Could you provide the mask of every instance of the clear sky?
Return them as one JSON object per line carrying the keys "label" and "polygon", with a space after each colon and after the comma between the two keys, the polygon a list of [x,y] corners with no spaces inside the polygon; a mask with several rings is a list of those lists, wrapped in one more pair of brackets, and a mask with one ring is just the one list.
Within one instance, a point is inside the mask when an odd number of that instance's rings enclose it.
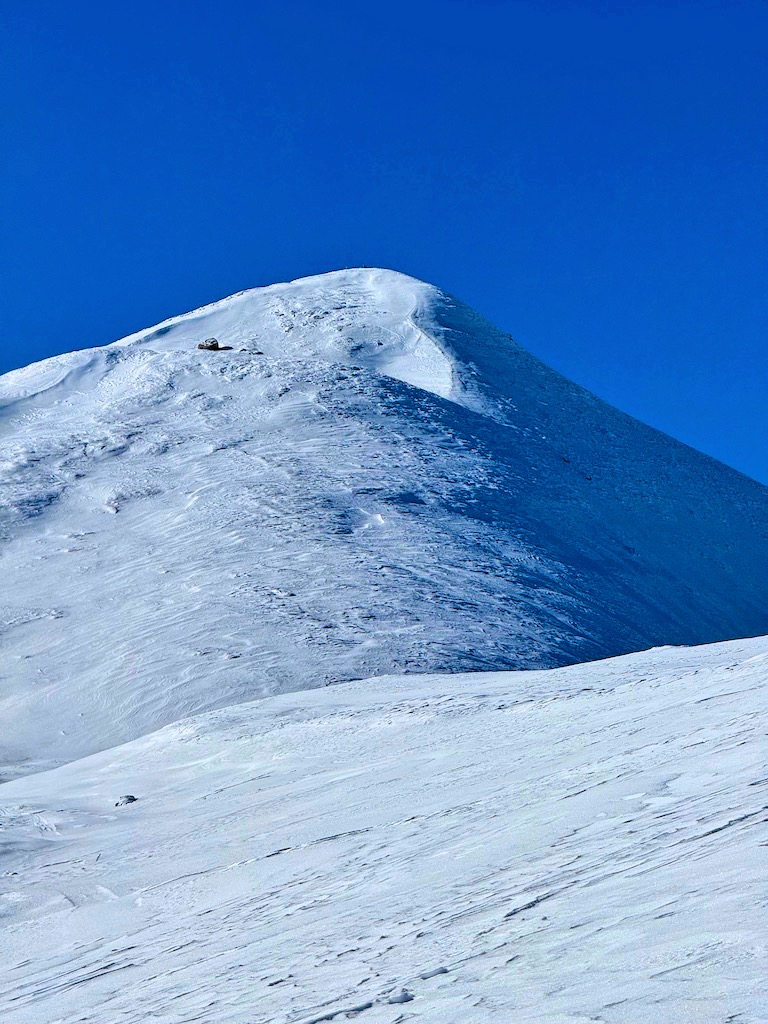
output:
{"label": "clear sky", "polygon": [[768,63],[768,4],[761,2],[545,2],[541,0],[392,0],[388,3],[137,0],[127,3],[6,0],[0,9],[1,370],[69,349],[104,343],[242,288],[355,265],[387,266],[429,280],[477,307],[537,355],[618,406],[768,483],[768,239]]}

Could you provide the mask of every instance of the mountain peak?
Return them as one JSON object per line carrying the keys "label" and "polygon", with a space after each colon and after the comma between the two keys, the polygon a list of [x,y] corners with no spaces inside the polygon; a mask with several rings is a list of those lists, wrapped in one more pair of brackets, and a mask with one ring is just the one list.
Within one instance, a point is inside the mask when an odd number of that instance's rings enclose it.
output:
{"label": "mountain peak", "polygon": [[375,268],[357,268],[337,271],[243,291],[115,343],[119,346],[142,345],[160,351],[187,349],[205,337],[216,337],[220,344],[247,352],[260,351],[270,358],[316,359],[326,362],[358,366],[377,371],[446,398],[458,399],[460,393],[453,360],[429,328],[432,324],[434,306],[442,300],[438,289],[399,272]]}

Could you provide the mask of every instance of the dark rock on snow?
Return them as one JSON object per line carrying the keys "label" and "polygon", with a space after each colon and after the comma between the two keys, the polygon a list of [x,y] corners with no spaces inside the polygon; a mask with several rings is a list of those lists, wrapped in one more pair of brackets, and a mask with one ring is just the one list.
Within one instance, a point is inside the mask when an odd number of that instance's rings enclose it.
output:
{"label": "dark rock on snow", "polygon": [[232,350],[232,346],[221,346],[216,338],[209,338],[197,344],[197,348],[200,350],[209,351],[223,351]]}

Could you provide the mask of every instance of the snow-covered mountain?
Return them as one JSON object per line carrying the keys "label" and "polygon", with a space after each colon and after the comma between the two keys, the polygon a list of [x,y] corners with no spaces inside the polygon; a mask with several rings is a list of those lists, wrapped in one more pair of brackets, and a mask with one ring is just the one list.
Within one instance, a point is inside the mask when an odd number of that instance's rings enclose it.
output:
{"label": "snow-covered mountain", "polygon": [[[361,268],[244,292],[111,345],[47,360],[0,378],[2,579],[0,707],[3,761],[25,772],[103,749],[187,716],[264,695],[386,673],[549,667],[665,644],[696,643],[768,632],[768,489],[617,411],[540,363],[476,313],[432,287],[392,272]],[[196,347],[209,336],[231,350],[211,352]]]}
{"label": "snow-covered mountain", "polygon": [[[768,638],[695,649],[667,649],[551,671],[378,679],[290,694],[205,714],[110,751],[0,787],[2,810],[0,1016],[4,1024],[315,1024],[353,1020],[363,1024],[673,1024],[766,1024],[765,848],[768,841],[765,756]],[[137,799],[115,808],[123,794]]]}
{"label": "snow-covered mountain", "polygon": [[[768,637],[690,648],[633,649],[768,633],[768,489],[613,409],[549,369],[472,311],[430,286],[392,272],[362,268],[246,292],[102,348],[58,357],[0,378],[0,570],[0,753],[0,920],[0,1018],[4,1024],[316,1024],[362,1018],[362,1024],[653,1023],[766,1024],[764,875]],[[534,671],[470,673],[467,669],[504,667]],[[197,348],[213,336],[221,350]]]}

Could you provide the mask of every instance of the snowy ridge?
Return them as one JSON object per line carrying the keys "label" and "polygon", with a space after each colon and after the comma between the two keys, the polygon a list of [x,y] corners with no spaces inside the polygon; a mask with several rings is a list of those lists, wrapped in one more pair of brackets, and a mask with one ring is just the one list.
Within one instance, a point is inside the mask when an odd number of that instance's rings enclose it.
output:
{"label": "snowy ridge", "polygon": [[[765,849],[768,838],[765,757],[767,638],[694,649],[665,649],[546,672],[388,678],[284,695],[190,719],[111,751],[0,787],[7,841],[0,904],[4,921],[0,1008],[4,1024],[130,1024],[195,1020],[225,1024],[306,1024],[353,1019],[363,1024],[524,1022],[528,1024],[657,1024],[662,1021],[765,1023]],[[137,796],[131,805],[114,807],[123,793]]]}
{"label": "snowy ridge", "polygon": [[[268,694],[386,673],[548,667],[670,643],[695,643],[768,632],[768,489],[622,414],[544,366],[473,311],[430,286],[393,272],[363,268],[245,292],[107,346],[46,361],[0,378],[0,529],[4,596],[0,602],[0,712],[7,727],[0,745],[0,778],[41,768],[114,745],[198,712]],[[196,345],[211,335],[231,351],[201,352]]]}
{"label": "snowy ridge", "polygon": [[146,333],[131,336],[117,345],[149,345],[164,352],[187,348],[190,335],[201,325],[222,343],[238,347],[254,343],[272,357],[322,360],[333,363],[353,363],[373,369],[446,398],[458,399],[460,392],[454,385],[452,360],[439,344],[418,326],[415,318],[429,311],[436,290],[412,278],[389,271],[369,269],[336,272],[244,292],[166,322]]}
{"label": "snowy ridge", "polygon": [[[437,290],[406,276],[383,270],[353,270],[333,273],[241,292],[115,342],[109,349],[149,348],[155,352],[187,351],[191,341],[201,340],[208,334],[217,338],[221,345],[262,350],[268,357],[289,358],[365,366],[445,398],[462,401],[461,387],[454,377],[454,359],[416,321],[432,307]],[[103,350],[82,350],[13,371],[0,378],[0,406],[50,390],[76,374],[87,371]]]}

